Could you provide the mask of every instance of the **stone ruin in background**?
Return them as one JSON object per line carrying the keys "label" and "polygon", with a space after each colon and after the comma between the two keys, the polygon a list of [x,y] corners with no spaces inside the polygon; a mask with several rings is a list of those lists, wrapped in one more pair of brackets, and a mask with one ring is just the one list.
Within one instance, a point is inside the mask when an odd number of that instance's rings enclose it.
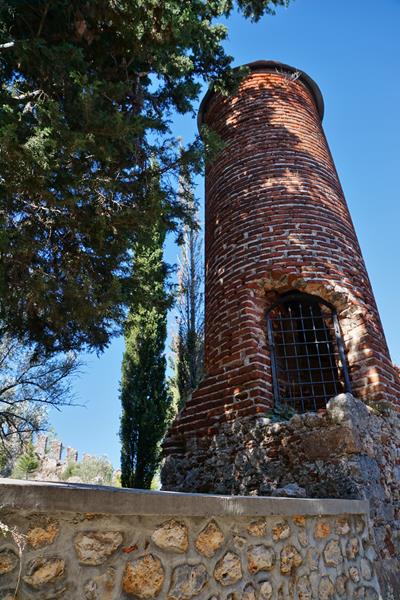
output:
{"label": "stone ruin in background", "polygon": [[[83,483],[82,477],[74,473],[74,466],[78,464],[78,451],[71,447],[67,447],[65,452],[61,440],[50,438],[45,434],[39,434],[34,445],[34,450],[39,460],[39,469],[29,476],[30,479],[40,481],[54,481],[52,482],[66,481],[69,483]],[[101,478],[101,473],[84,483],[100,484],[104,483]],[[112,479],[113,485],[119,484],[120,470],[114,470],[112,474]],[[97,458],[85,452],[82,458],[82,463],[84,463]]]}
{"label": "stone ruin in background", "polygon": [[73,447],[67,447],[65,454],[61,440],[50,438],[45,434],[39,434],[34,445],[34,450],[39,460],[40,464],[38,471],[33,474],[32,479],[51,481],[58,481],[62,480],[62,475],[68,466],[78,462],[78,453]]}
{"label": "stone ruin in background", "polygon": [[323,101],[318,85],[305,74],[280,63],[261,61],[249,65],[249,73],[235,96],[227,98],[209,90],[201,105],[199,123],[218,133],[225,146],[207,167],[205,223],[206,289],[205,378],[172,425],[164,443],[163,490],[250,495],[369,499],[374,533],[377,571],[384,588],[389,585],[400,594],[399,419],[400,391],[399,371],[391,361],[374,296],[353,224],[322,127]]}

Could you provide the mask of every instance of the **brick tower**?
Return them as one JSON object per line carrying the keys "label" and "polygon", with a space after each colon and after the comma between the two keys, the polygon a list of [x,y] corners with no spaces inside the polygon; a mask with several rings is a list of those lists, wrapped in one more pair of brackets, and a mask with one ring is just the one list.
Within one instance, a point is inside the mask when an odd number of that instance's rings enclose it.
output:
{"label": "brick tower", "polygon": [[[400,402],[399,374],[391,360],[370,283],[353,224],[322,127],[323,101],[319,87],[304,73],[284,64],[261,61],[249,64],[249,72],[235,96],[226,98],[209,89],[202,103],[198,121],[217,132],[224,142],[224,148],[207,168],[205,226],[206,290],[205,378],[172,425],[164,444],[165,460],[162,476],[165,489],[227,493],[270,493],[291,482],[303,487],[309,496],[374,496],[366,492],[363,478],[361,461],[369,451],[356,445],[354,429],[369,428],[372,416],[366,405],[398,406]],[[325,465],[324,485],[315,474],[315,461]],[[388,424],[386,434],[394,444],[398,443],[398,434]],[[387,502],[393,507],[394,490],[387,492]],[[355,476],[354,457],[358,457],[359,476]],[[291,458],[289,448],[296,447],[296,456]],[[387,427],[380,420],[373,427]],[[348,436],[350,421],[355,426]],[[388,468],[394,470],[394,458]]]}

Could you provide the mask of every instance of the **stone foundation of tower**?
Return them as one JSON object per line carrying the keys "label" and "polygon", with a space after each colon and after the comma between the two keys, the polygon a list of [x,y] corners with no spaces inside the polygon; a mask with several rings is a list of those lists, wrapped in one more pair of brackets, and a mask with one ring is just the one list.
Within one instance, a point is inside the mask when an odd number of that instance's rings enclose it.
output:
{"label": "stone foundation of tower", "polygon": [[316,498],[368,499],[374,534],[375,562],[383,589],[392,589],[400,596],[400,494],[399,481],[400,415],[388,405],[377,404],[369,407],[349,394],[344,394],[333,399],[328,403],[326,412],[298,414],[285,421],[276,421],[276,417],[247,418],[224,423],[211,437],[186,436],[184,453],[167,456],[163,467],[162,476],[164,489],[175,491],[243,495],[282,496]]}

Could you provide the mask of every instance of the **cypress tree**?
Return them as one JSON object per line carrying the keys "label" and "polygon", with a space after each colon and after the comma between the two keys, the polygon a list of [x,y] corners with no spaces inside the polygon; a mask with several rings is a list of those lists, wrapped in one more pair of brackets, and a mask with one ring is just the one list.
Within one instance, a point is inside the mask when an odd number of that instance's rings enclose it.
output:
{"label": "cypress tree", "polygon": [[177,407],[181,409],[191,394],[197,387],[203,377],[204,329],[203,264],[201,236],[197,224],[196,205],[190,175],[187,171],[182,171],[180,182],[180,192],[195,217],[192,223],[185,226],[178,272],[177,319],[178,329],[174,337],[172,346],[174,353],[174,374],[171,381],[171,387]]}
{"label": "cypress tree", "polygon": [[[121,445],[121,482],[123,487],[149,488],[160,461],[160,442],[165,432],[171,408],[171,400],[166,383],[166,360],[164,352],[167,333],[167,310],[169,302],[166,287],[167,268],[163,260],[163,245],[166,233],[166,228],[163,222],[159,188],[153,190],[156,207],[153,223],[144,228],[144,233],[134,247],[134,275],[136,282],[137,296],[133,303],[127,319],[125,334],[125,350],[122,366],[121,393],[122,412],[120,433]],[[157,215],[157,205],[160,210]]]}

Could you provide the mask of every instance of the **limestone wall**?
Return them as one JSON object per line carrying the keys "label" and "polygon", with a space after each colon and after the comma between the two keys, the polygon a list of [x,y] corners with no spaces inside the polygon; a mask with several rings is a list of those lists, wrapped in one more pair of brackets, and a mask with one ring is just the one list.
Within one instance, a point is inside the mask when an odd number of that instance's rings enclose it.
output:
{"label": "limestone wall", "polygon": [[223,425],[212,439],[186,437],[183,455],[168,456],[162,471],[163,488],[170,490],[238,494],[277,495],[290,494],[313,498],[317,497],[367,499],[370,504],[370,513],[379,559],[379,578],[384,588],[395,590],[395,599],[400,598],[400,414],[389,410],[380,413],[348,394],[343,394],[330,401],[325,412],[294,415],[289,421],[274,423],[269,418],[248,419]]}
{"label": "limestone wall", "polygon": [[[0,519],[5,535],[0,544],[0,600],[11,600],[21,572],[18,598],[25,600],[124,600],[129,598],[179,600],[332,600],[336,599],[377,600],[381,597],[374,567],[375,551],[368,520],[368,503],[355,500],[321,500],[255,497],[233,497],[149,492],[57,484],[4,480],[0,485],[1,501]],[[20,544],[25,545],[19,558]]]}

